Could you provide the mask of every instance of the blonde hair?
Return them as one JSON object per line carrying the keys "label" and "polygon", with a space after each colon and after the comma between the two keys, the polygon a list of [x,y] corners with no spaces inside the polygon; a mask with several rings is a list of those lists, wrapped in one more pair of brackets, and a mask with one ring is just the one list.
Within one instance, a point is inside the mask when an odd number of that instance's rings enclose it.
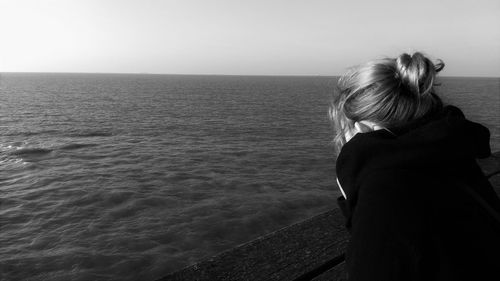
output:
{"label": "blonde hair", "polygon": [[429,115],[442,109],[443,105],[442,100],[434,93],[435,78],[438,72],[444,68],[444,63],[440,60],[435,64],[421,53],[417,52],[411,55],[405,53],[394,59],[390,58],[369,62],[363,65],[352,68],[339,78],[330,111],[330,117],[332,118],[335,132],[334,142],[338,153],[346,141],[345,133],[353,128],[355,122],[364,120],[373,122],[384,128],[390,128],[399,127]]}

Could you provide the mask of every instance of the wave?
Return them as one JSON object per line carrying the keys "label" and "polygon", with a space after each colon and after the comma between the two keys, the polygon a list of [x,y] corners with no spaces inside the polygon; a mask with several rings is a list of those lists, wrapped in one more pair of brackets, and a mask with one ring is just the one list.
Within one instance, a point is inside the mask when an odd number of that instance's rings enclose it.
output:
{"label": "wave", "polygon": [[48,148],[33,147],[27,148],[19,148],[15,150],[9,152],[8,154],[12,155],[25,157],[30,156],[39,156],[51,153],[52,152],[58,150],[73,150],[85,148],[90,147],[96,146],[99,144],[89,143],[71,143],[69,144],[68,144],[56,147]]}
{"label": "wave", "polygon": [[73,144],[69,144],[59,147],[60,150],[72,150],[84,148],[89,147],[97,146],[97,144],[89,143],[90,144],[80,143],[71,143]]}
{"label": "wave", "polygon": [[10,152],[11,155],[22,156],[31,156],[44,155],[52,152],[53,150],[54,149],[40,148],[23,148]]}
{"label": "wave", "polygon": [[92,131],[90,132],[81,132],[70,134],[69,135],[69,136],[74,137],[107,137],[112,136],[114,135],[110,132],[96,131]]}

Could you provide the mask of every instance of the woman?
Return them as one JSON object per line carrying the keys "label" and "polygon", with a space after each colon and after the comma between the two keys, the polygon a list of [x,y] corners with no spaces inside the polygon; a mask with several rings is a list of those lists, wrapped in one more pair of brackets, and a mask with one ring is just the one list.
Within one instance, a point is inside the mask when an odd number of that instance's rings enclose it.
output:
{"label": "woman", "polygon": [[497,216],[500,211],[500,200],[474,159],[490,156],[489,130],[481,125],[468,121],[457,107],[445,106],[434,90],[436,74],[445,67],[442,61],[435,63],[420,53],[400,55],[397,59],[386,59],[369,63],[352,69],[340,78],[331,113],[336,129],[335,143],[340,151],[336,166],[339,186],[343,195],[338,202],[347,220],[346,225],[351,235],[346,257],[347,280],[500,280],[500,223]]}

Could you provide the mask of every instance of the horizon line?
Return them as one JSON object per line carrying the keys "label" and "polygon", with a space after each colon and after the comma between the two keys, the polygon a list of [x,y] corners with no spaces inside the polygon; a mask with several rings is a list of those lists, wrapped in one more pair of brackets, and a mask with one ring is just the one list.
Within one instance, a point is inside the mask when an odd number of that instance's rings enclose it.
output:
{"label": "horizon line", "polygon": [[[3,74],[91,74],[114,75],[159,75],[182,76],[244,76],[267,77],[338,77],[342,74],[334,74],[336,75],[328,74],[229,74],[215,73],[211,74],[203,73],[164,73],[142,72],[65,72],[35,71],[0,71],[0,75]],[[438,75],[439,77],[456,78],[500,78],[500,76],[487,76],[471,75],[467,76],[463,75]]]}

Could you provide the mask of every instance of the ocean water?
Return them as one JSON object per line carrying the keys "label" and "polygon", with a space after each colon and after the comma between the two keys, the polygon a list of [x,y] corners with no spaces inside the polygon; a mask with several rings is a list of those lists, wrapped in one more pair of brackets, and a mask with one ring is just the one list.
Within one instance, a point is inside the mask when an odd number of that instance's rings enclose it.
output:
{"label": "ocean water", "polygon": [[[331,143],[332,133],[327,113],[331,94],[335,86],[336,77],[271,77],[95,74],[23,74],[5,73],[0,75],[0,280],[153,280],[182,267],[265,234],[332,208],[336,208],[335,198],[339,195],[335,182],[334,152]],[[493,150],[500,150],[500,78],[442,78],[439,92],[445,101],[460,106],[471,120],[485,124],[491,130]]]}

